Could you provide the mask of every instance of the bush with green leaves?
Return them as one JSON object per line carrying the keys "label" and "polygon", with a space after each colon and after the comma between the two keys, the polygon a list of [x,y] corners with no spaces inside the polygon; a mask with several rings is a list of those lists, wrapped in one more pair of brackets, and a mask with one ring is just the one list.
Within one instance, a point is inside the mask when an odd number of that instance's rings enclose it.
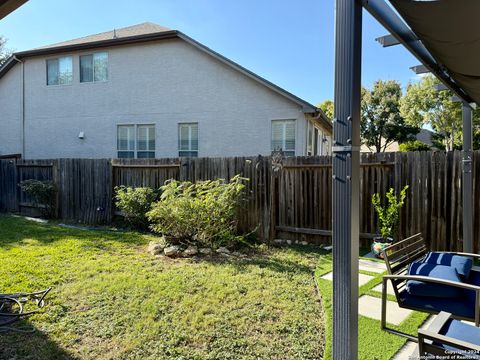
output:
{"label": "bush with green leaves", "polygon": [[221,180],[200,181],[195,183],[172,180],[167,181],[161,188],[160,200],[152,205],[152,208],[147,215],[152,224],[151,229],[156,232],[168,237],[174,242],[182,244],[194,244],[214,248],[231,245],[243,239],[236,234],[237,226],[237,211],[244,197],[245,183],[246,179],[237,175],[228,182]]}
{"label": "bush with green leaves", "polygon": [[132,227],[143,230],[147,230],[149,226],[149,222],[146,213],[150,210],[152,203],[158,199],[158,191],[148,187],[138,187],[136,188],[121,186],[115,188],[115,204],[122,213],[126,222]]}
{"label": "bush with green leaves", "polygon": [[56,213],[56,196],[58,190],[56,184],[52,181],[44,181],[33,179],[30,179],[19,182],[19,186],[27,195],[31,197],[35,206],[39,209],[43,217],[48,218],[54,218]]}
{"label": "bush with green leaves", "polygon": [[380,194],[377,193],[372,196],[372,203],[378,216],[378,225],[380,233],[384,239],[386,239],[395,235],[397,229],[399,216],[401,208],[403,207],[406,196],[406,192],[409,186],[407,184],[401,191],[398,199],[394,189],[392,187],[386,194],[386,203],[383,207],[381,203]]}
{"label": "bush with green leaves", "polygon": [[402,152],[419,151],[427,151],[432,150],[430,146],[418,140],[411,140],[413,141],[408,141],[400,144],[398,149]]}

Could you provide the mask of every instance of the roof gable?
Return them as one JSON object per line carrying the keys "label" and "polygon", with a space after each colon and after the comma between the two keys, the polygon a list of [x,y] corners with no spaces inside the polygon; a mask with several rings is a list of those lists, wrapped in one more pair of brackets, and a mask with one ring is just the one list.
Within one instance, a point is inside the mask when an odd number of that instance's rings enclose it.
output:
{"label": "roof gable", "polygon": [[150,34],[154,34],[172,31],[172,29],[156,24],[149,22],[145,22],[140,24],[118,29],[114,29],[110,31],[100,33],[74,39],[45,46],[33,49],[34,50],[49,49],[67,46],[81,45],[103,41],[133,37]]}

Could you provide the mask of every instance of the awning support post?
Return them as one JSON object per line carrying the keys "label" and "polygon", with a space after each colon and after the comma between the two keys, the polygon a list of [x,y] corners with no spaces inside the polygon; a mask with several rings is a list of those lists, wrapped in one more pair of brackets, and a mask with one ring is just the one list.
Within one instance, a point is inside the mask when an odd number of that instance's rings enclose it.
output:
{"label": "awning support post", "polygon": [[473,192],[472,169],[472,109],[469,104],[464,102],[462,105],[463,137],[463,184],[462,188],[463,216],[463,252],[473,253]]}
{"label": "awning support post", "polygon": [[333,234],[333,360],[358,360],[358,263],[359,241],[359,182],[360,160],[360,126],[361,62],[362,5],[359,0],[336,0],[335,77],[333,139],[332,153],[333,173],[333,220],[332,224]]}

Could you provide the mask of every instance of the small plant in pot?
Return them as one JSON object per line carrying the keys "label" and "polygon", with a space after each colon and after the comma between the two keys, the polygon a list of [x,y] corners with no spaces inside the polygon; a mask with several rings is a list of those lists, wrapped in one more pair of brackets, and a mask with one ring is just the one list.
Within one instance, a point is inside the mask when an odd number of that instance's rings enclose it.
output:
{"label": "small plant in pot", "polygon": [[373,254],[377,257],[382,258],[383,256],[381,251],[394,242],[394,234],[396,233],[400,211],[404,203],[406,196],[406,192],[408,188],[407,184],[400,192],[399,198],[392,187],[386,194],[386,203],[383,207],[378,192],[372,196],[372,203],[378,216],[378,224],[380,236],[374,238],[372,246],[371,246]]}

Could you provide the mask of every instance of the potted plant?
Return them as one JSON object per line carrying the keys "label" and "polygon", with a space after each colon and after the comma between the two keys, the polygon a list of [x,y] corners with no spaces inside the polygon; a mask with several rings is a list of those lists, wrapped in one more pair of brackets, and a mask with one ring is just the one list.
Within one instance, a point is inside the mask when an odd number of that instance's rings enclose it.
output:
{"label": "potted plant", "polygon": [[392,187],[386,194],[386,201],[385,206],[382,206],[379,193],[377,193],[372,196],[372,203],[378,216],[378,225],[380,236],[373,238],[372,251],[375,256],[382,258],[382,250],[395,241],[394,240],[394,234],[396,233],[400,211],[404,203],[408,186],[407,184],[401,191],[399,198]]}

